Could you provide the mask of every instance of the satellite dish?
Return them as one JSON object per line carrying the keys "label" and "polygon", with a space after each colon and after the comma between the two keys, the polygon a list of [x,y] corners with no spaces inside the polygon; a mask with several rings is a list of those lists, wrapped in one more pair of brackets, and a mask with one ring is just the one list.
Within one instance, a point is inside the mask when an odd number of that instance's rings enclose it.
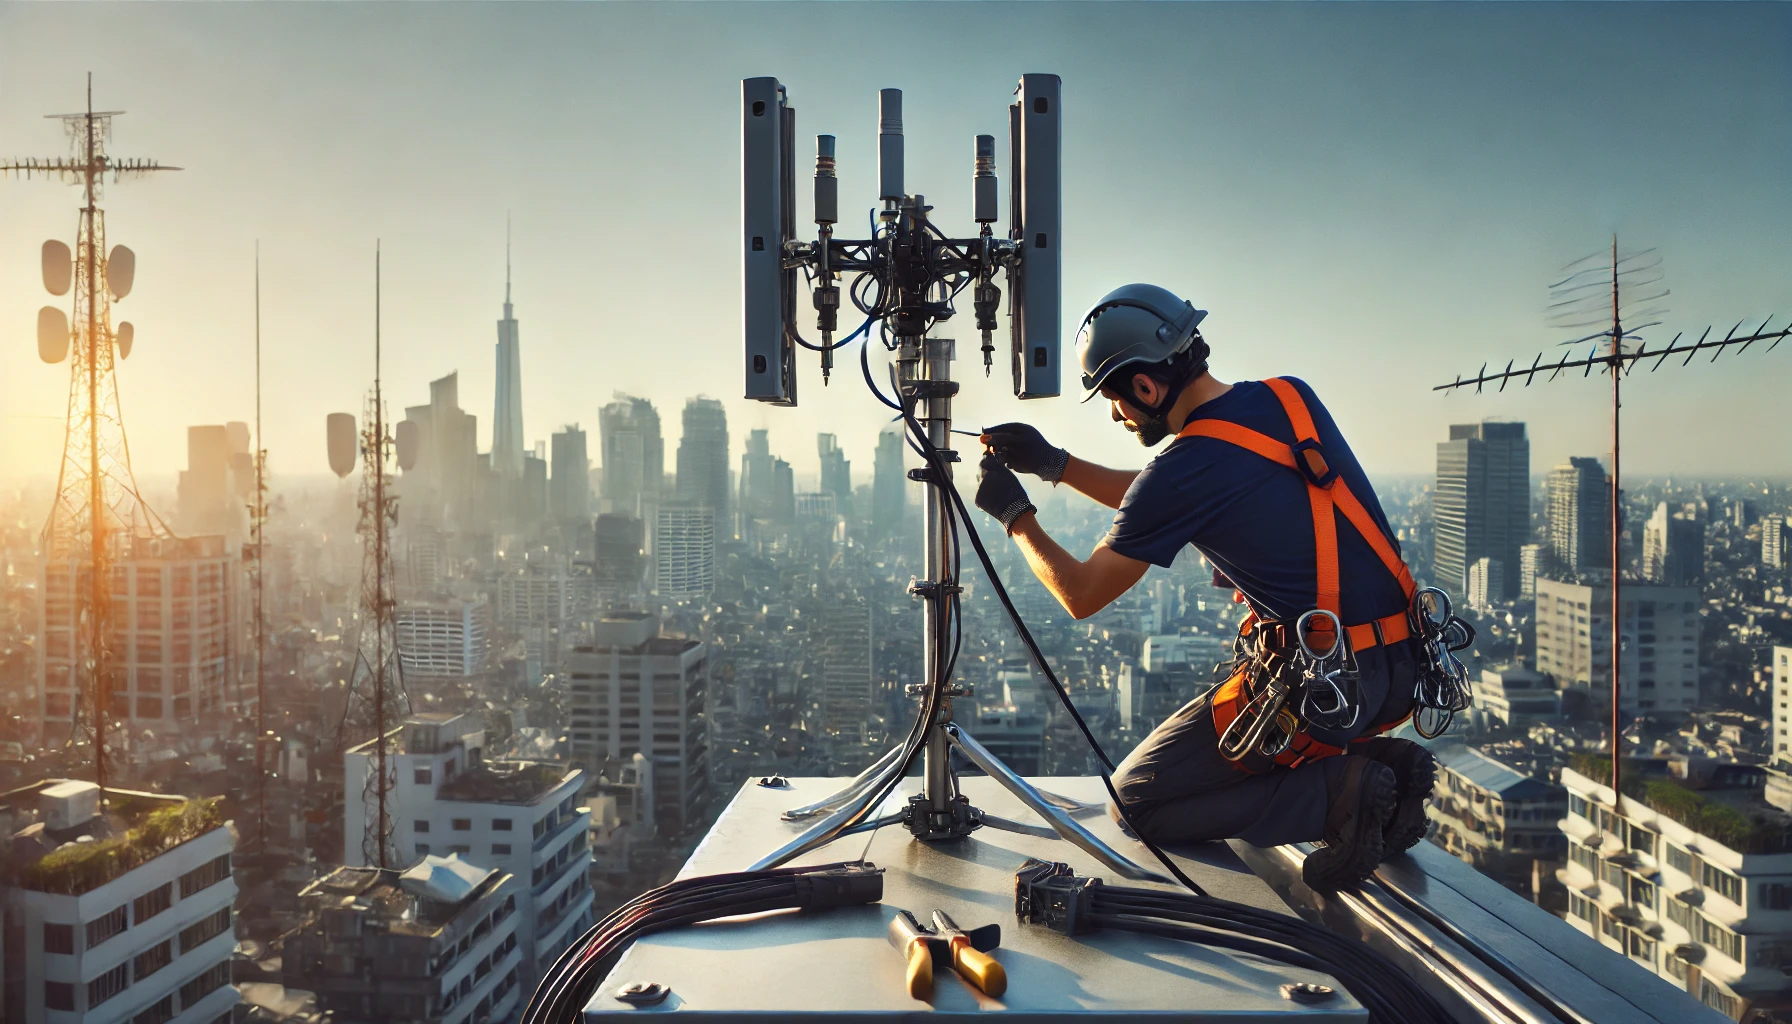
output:
{"label": "satellite dish", "polygon": [[49,240],[44,243],[42,250],[42,274],[45,287],[52,295],[59,296],[65,295],[70,290],[72,275],[72,254],[68,245],[58,240]]}
{"label": "satellite dish", "polygon": [[332,413],[327,416],[327,432],[329,463],[332,470],[340,479],[348,476],[355,468],[358,444],[355,417],[348,413]]}
{"label": "satellite dish", "polygon": [[54,364],[63,361],[67,356],[70,343],[70,330],[66,314],[57,307],[45,306],[40,309],[38,316],[38,345],[40,358],[46,363]]}
{"label": "satellite dish", "polygon": [[419,445],[419,432],[418,425],[415,421],[407,419],[397,422],[395,429],[395,436],[397,459],[400,470],[408,472],[414,468],[417,460]]}
{"label": "satellite dish", "polygon": [[134,327],[129,321],[118,323],[114,335],[118,354],[121,359],[128,358],[131,352],[134,335]]}
{"label": "satellite dish", "polygon": [[135,261],[134,253],[122,244],[113,248],[106,261],[105,272],[106,281],[113,298],[119,300],[125,298],[131,290],[134,277]]}

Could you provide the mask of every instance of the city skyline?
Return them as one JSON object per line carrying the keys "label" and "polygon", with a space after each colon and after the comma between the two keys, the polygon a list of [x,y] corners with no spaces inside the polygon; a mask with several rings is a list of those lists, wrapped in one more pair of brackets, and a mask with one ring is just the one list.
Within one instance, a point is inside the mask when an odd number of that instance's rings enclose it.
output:
{"label": "city skyline", "polygon": [[[490,312],[499,302],[502,218],[515,211],[514,298],[530,320],[522,403],[545,441],[549,425],[593,421],[608,392],[621,388],[670,411],[695,394],[720,398],[739,437],[758,427],[790,439],[835,432],[850,455],[865,459],[884,420],[847,364],[825,391],[805,359],[799,410],[757,408],[740,399],[736,259],[719,227],[737,217],[735,92],[743,75],[781,73],[791,90],[801,136],[837,132],[846,195],[870,195],[874,88],[907,87],[910,178],[950,224],[964,219],[969,136],[998,120],[1015,72],[1058,71],[1066,86],[1066,323],[1107,287],[1136,276],[1179,288],[1208,309],[1215,372],[1226,380],[1289,372],[1313,382],[1373,473],[1424,474],[1446,424],[1492,418],[1530,422],[1537,466],[1603,450],[1603,393],[1595,380],[1565,389],[1444,398],[1427,389],[1475,366],[1554,347],[1541,316],[1551,272],[1610,237],[1662,249],[1673,297],[1664,332],[1780,310],[1792,208],[1774,170],[1792,148],[1792,86],[1753,74],[1792,14],[1782,8],[1608,10],[1552,7],[1438,9],[1408,20],[1374,8],[1113,8],[1101,16],[1163,60],[1122,61],[1112,45],[1072,46],[1093,13],[1078,7],[941,10],[959,30],[936,48],[941,75],[833,88],[801,73],[804,52],[837,50],[898,16],[884,9],[714,8],[699,26],[652,7],[407,12],[384,8],[66,10],[10,5],[0,12],[0,76],[5,151],[50,156],[63,142],[40,115],[79,105],[70,41],[97,23],[95,102],[128,110],[114,148],[188,169],[108,194],[112,237],[142,254],[138,288],[120,314],[138,323],[138,347],[119,372],[135,461],[150,478],[178,470],[187,425],[245,419],[251,403],[250,252],[263,240],[268,446],[275,476],[323,473],[322,415],[358,406],[371,377],[373,237],[385,239],[386,377],[394,394],[458,370],[476,414],[494,392]],[[74,196],[38,182],[0,186],[0,218],[15,226],[0,254],[0,417],[0,482],[49,475],[61,437],[64,372],[35,361],[28,311],[50,300],[37,281],[37,243],[70,234]],[[1792,473],[1792,454],[1761,455],[1724,439],[1769,431],[1778,364],[1722,361],[1670,379],[1642,377],[1627,395],[1627,467],[1637,473]],[[1096,404],[1017,402],[964,358],[961,422],[1032,418],[1097,461],[1136,466],[1146,458]],[[552,71],[448,73],[436,57],[474,53],[494,24]],[[1607,87],[1601,70],[1551,56],[1583,51],[1595,34],[1641,61],[1690,70]],[[583,171],[567,195],[537,188],[504,155],[542,150]],[[152,62],[163,45],[208,45],[183,76]],[[964,59],[998,32],[1014,42],[993,66]],[[297,69],[315,58],[331,69],[328,84],[298,87]],[[819,471],[809,444],[784,443],[800,477]],[[622,260],[598,243],[613,236],[650,239]],[[653,73],[673,54],[689,67],[676,81]],[[708,248],[650,240],[715,232]],[[1648,152],[1607,174],[1609,152]],[[406,130],[390,134],[381,110],[404,112]],[[1429,55],[1401,71],[1387,58],[1410,51]],[[950,327],[973,346],[968,309]],[[492,424],[481,414],[479,448],[490,449]],[[383,171],[404,157],[402,188]],[[1197,59],[1170,60],[1180,38]],[[1410,403],[1391,416],[1388,393]]]}

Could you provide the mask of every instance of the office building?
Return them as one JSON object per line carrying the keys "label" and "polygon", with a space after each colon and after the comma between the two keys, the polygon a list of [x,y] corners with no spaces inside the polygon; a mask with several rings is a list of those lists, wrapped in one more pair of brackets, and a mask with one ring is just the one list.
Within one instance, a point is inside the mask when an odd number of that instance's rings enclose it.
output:
{"label": "office building", "polygon": [[1547,481],[1548,509],[1548,533],[1554,565],[1566,573],[1610,571],[1609,482],[1598,459],[1575,457],[1551,470]]}
{"label": "office building", "polygon": [[522,1001],[518,903],[520,885],[513,874],[432,853],[406,870],[344,866],[308,885],[299,894],[305,921],[284,937],[282,975],[285,986],[314,993],[319,1007],[337,1020],[399,1020],[465,1024],[509,1019]]}
{"label": "office building", "polygon": [[823,605],[815,629],[818,642],[821,684],[821,730],[825,733],[863,741],[872,706],[872,656],[873,642],[870,607],[864,598],[855,594],[840,593]]}
{"label": "office building", "polygon": [[1643,541],[1642,570],[1644,577],[1655,583],[1673,586],[1695,586],[1701,581],[1704,565],[1704,523],[1682,512],[1671,514],[1666,501],[1658,504],[1645,526]]}
{"label": "office building", "polygon": [[901,426],[892,423],[879,434],[874,459],[872,511],[872,534],[874,541],[897,542],[907,534],[909,484],[905,467],[905,444]]}
{"label": "office building", "polygon": [[1118,712],[1121,728],[1136,733],[1145,733],[1213,684],[1215,665],[1232,657],[1232,641],[1215,636],[1153,635],[1145,639],[1138,662],[1127,661],[1120,666],[1117,683]]}
{"label": "office building", "polygon": [[688,400],[683,411],[683,430],[677,454],[676,493],[680,503],[711,508],[714,512],[718,531],[725,536],[732,536],[732,511],[729,492],[729,437],[725,411],[721,402],[703,396]]}
{"label": "office building", "polygon": [[594,542],[595,559],[593,573],[596,596],[600,608],[631,606],[638,602],[646,574],[645,529],[642,520],[634,516],[617,513],[601,513],[596,520]]}
{"label": "office building", "polygon": [[1761,521],[1761,561],[1766,568],[1781,569],[1788,567],[1786,544],[1788,520],[1783,516],[1775,514],[1763,517]]}
{"label": "office building", "polygon": [[1547,878],[1564,859],[1566,843],[1558,824],[1566,809],[1566,792],[1560,785],[1526,775],[1472,747],[1457,743],[1446,743],[1430,747],[1438,762],[1437,782],[1425,813],[1435,824],[1432,842],[1514,889],[1535,896],[1531,888],[1538,861],[1550,867],[1541,876]]}
{"label": "office building", "polygon": [[232,912],[237,893],[230,862],[236,841],[216,802],[109,788],[102,803],[99,787],[89,781],[47,780],[0,795],[0,834],[9,837],[10,870],[4,889],[5,986],[0,1005],[5,1020],[22,1024],[139,1024],[228,1024],[239,998],[231,982],[230,962],[236,944]]}
{"label": "office building", "polygon": [[[455,854],[474,865],[511,874],[518,880],[517,927],[524,989],[531,990],[541,970],[592,922],[588,837],[590,817],[579,798],[588,776],[583,771],[556,763],[485,760],[483,727],[469,716],[427,712],[409,717],[388,749],[388,765],[395,781],[388,798],[391,860],[410,866],[425,856]],[[353,867],[368,867],[366,831],[374,814],[366,795],[374,758],[371,740],[344,752],[344,864]]]}
{"label": "office building", "polygon": [[413,423],[417,439],[416,459],[411,468],[403,471],[400,483],[402,513],[408,523],[445,522],[466,528],[482,523],[484,472],[477,448],[477,418],[458,407],[458,373],[451,373],[430,383],[430,400],[427,405],[406,407],[405,419]]}
{"label": "office building", "polygon": [[1548,569],[1549,550],[1545,545],[1534,543],[1522,545],[1519,550],[1519,600],[1524,601],[1534,601],[1536,594],[1536,580]]}
{"label": "office building", "polygon": [[603,469],[601,489],[602,511],[633,515],[649,521],[660,502],[664,475],[664,450],[658,413],[648,400],[617,393],[614,400],[600,410],[600,431],[603,454]]}
{"label": "office building", "polygon": [[585,432],[574,423],[552,435],[549,495],[549,511],[552,518],[563,523],[583,525],[589,522],[591,500],[589,465]]}
{"label": "office building", "polygon": [[662,599],[668,601],[685,601],[703,599],[713,591],[715,580],[715,512],[707,507],[672,504],[658,508],[654,541],[655,589]]}
{"label": "office building", "polygon": [[1770,762],[1792,764],[1792,646],[1776,646],[1770,649],[1770,669],[1773,734],[1771,740]]}
{"label": "office building", "polygon": [[1482,669],[1480,683],[1474,687],[1474,706],[1487,720],[1509,728],[1524,729],[1533,724],[1558,719],[1561,712],[1561,695],[1540,672],[1520,666]]}
{"label": "office building", "polygon": [[544,522],[549,517],[549,463],[539,452],[529,452],[524,454],[522,478],[511,484],[510,499],[515,521],[519,524],[528,526]]}
{"label": "office building", "polygon": [[660,636],[658,618],[646,612],[608,614],[595,624],[592,644],[576,646],[569,659],[570,685],[569,743],[572,760],[593,773],[619,779],[620,769],[640,753],[651,765],[652,825],[666,837],[679,836],[703,819],[709,775],[705,704],[708,681],[707,648],[697,640]]}
{"label": "office building", "polygon": [[1469,606],[1476,611],[1486,612],[1491,610],[1495,603],[1500,602],[1505,591],[1505,563],[1489,557],[1481,557],[1471,563],[1467,575],[1466,595]]}
{"label": "office building", "polygon": [[526,665],[537,683],[541,673],[556,670],[562,661],[562,639],[572,613],[572,581],[563,558],[532,557],[519,571],[505,573],[497,579],[497,623],[506,630],[523,637]]}
{"label": "office building", "polygon": [[506,481],[521,477],[525,447],[520,376],[520,345],[519,326],[513,314],[507,241],[506,288],[502,319],[497,322],[498,339],[495,349],[496,368],[491,470]]}
{"label": "office building", "polygon": [[760,429],[750,431],[742,461],[740,481],[742,523],[757,522],[777,527],[788,527],[795,522],[795,496],[793,471],[789,463],[770,452],[768,431]]}
{"label": "office building", "polygon": [[[1437,445],[1437,469],[1434,502],[1434,569],[1439,584],[1454,595],[1466,592],[1468,568],[1485,557],[1511,568],[1518,564],[1518,548],[1530,538],[1529,444],[1523,423],[1484,423],[1451,425],[1450,439]],[[1502,589],[1493,597],[1507,601],[1517,593],[1516,580],[1501,576]]]}
{"label": "office building", "polygon": [[[1699,671],[1697,660],[1700,629],[1699,594],[1696,588],[1653,586],[1627,580],[1622,590],[1621,635],[1629,640],[1620,653],[1620,708],[1627,713],[1673,712],[1691,710],[1699,701]],[[1579,584],[1544,578],[1537,582],[1536,617],[1536,669],[1554,676],[1558,687],[1588,689],[1595,705],[1610,704],[1610,587],[1605,583]]]}
{"label": "office building", "polygon": [[1680,986],[1708,1006],[1737,1021],[1755,1009],[1784,1012],[1792,998],[1792,852],[1792,818],[1763,800],[1763,768],[1728,764],[1670,763],[1664,772],[1637,761],[1626,775],[1624,795],[1615,801],[1604,762],[1589,759],[1561,772],[1569,803],[1560,827],[1568,841],[1568,863],[1558,876],[1570,893],[1568,921],[1583,933]]}
{"label": "office building", "polygon": [[838,443],[836,435],[823,433],[818,435],[818,452],[820,460],[820,490],[834,496],[837,509],[843,514],[850,508],[852,492],[851,465]]}
{"label": "office building", "polygon": [[174,528],[181,536],[222,535],[231,548],[239,547],[248,537],[247,505],[252,496],[254,473],[252,458],[248,450],[248,430],[246,424],[234,422],[226,425],[193,426],[188,428],[187,468],[179,473]]}
{"label": "office building", "polygon": [[[116,636],[110,648],[112,677],[106,712],[112,721],[158,730],[192,727],[203,715],[231,708],[253,708],[254,691],[242,685],[243,599],[240,552],[228,548],[221,535],[184,538],[135,539],[113,565],[114,583],[111,607]],[[67,730],[76,704],[78,609],[85,606],[88,570],[83,559],[72,557],[62,562],[40,562],[36,657],[41,711],[47,731]]]}
{"label": "office building", "polygon": [[465,679],[480,676],[486,671],[490,645],[491,608],[486,598],[482,595],[474,597],[456,597],[402,601],[395,612],[395,637],[405,676],[418,679]]}

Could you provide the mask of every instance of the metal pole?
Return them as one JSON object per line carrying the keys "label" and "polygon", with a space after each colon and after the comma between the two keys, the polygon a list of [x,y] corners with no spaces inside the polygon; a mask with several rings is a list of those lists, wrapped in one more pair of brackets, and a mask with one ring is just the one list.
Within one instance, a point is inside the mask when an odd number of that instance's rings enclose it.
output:
{"label": "metal pole", "polygon": [[90,607],[95,775],[103,802],[108,782],[106,721],[110,690],[109,668],[106,656],[110,623],[106,509],[100,454],[98,391],[100,345],[111,340],[101,338],[99,324],[100,289],[105,287],[98,250],[96,181],[104,172],[97,158],[97,134],[91,96],[91,78],[89,74],[84,143],[86,204],[83,245],[87,289],[85,366],[87,373],[87,425],[89,452],[90,579]]}
{"label": "metal pole", "polygon": [[255,436],[256,454],[255,507],[253,511],[255,572],[254,614],[255,621],[257,713],[256,717],[255,752],[258,775],[258,843],[264,853],[266,848],[267,808],[267,767],[265,761],[265,585],[264,536],[266,515],[265,486],[265,464],[266,450],[263,444],[262,424],[259,244],[257,240],[255,262],[255,356],[256,402]]}
{"label": "metal pole", "polygon": [[1620,671],[1621,635],[1621,535],[1622,513],[1620,505],[1620,386],[1622,371],[1622,331],[1620,318],[1617,243],[1614,233],[1612,244],[1612,310],[1613,322],[1610,359],[1612,390],[1611,431],[1612,471],[1608,503],[1611,574],[1611,625],[1610,648],[1611,676],[1611,782],[1614,794],[1614,807],[1619,806],[1621,798]]}
{"label": "metal pole", "polygon": [[375,660],[373,675],[376,729],[378,861],[381,868],[388,868],[388,826],[385,703],[386,697],[386,673],[384,641],[385,609],[384,574],[386,547],[384,480],[384,434],[380,368],[380,252],[376,241],[376,372],[374,384],[373,451],[375,526]]}
{"label": "metal pole", "polygon": [[[935,585],[927,597],[927,615],[922,646],[927,653],[925,681],[931,688],[940,672],[947,670],[951,640],[946,627],[952,589],[958,583],[946,561],[950,526],[941,509],[949,481],[929,478],[924,516],[926,539],[924,572]],[[952,719],[951,679],[938,679],[943,694],[937,717],[929,726],[924,752],[923,788],[932,813],[950,815],[956,793],[951,768],[950,743],[943,726]],[[931,446],[942,451],[950,447],[950,398],[945,387],[932,387],[925,390],[922,417]],[[950,381],[954,342],[950,339],[922,338],[922,379],[935,384]],[[942,462],[943,469],[950,475],[950,462]]]}

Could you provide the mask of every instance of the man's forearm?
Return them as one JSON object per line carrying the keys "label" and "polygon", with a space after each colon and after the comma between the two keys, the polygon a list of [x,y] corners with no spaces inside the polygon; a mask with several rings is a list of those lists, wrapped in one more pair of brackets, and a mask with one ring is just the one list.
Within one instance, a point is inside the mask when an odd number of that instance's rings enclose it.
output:
{"label": "man's forearm", "polygon": [[1011,535],[1026,557],[1033,572],[1046,588],[1074,618],[1083,619],[1104,608],[1138,580],[1146,569],[1144,563],[1123,557],[1103,546],[1098,547],[1088,561],[1078,560],[1048,535],[1033,512],[1027,512],[1014,521]]}
{"label": "man's forearm", "polygon": [[1061,482],[1090,498],[1108,507],[1118,509],[1127,491],[1138,474],[1138,470],[1117,470],[1093,464],[1070,454],[1063,472]]}

